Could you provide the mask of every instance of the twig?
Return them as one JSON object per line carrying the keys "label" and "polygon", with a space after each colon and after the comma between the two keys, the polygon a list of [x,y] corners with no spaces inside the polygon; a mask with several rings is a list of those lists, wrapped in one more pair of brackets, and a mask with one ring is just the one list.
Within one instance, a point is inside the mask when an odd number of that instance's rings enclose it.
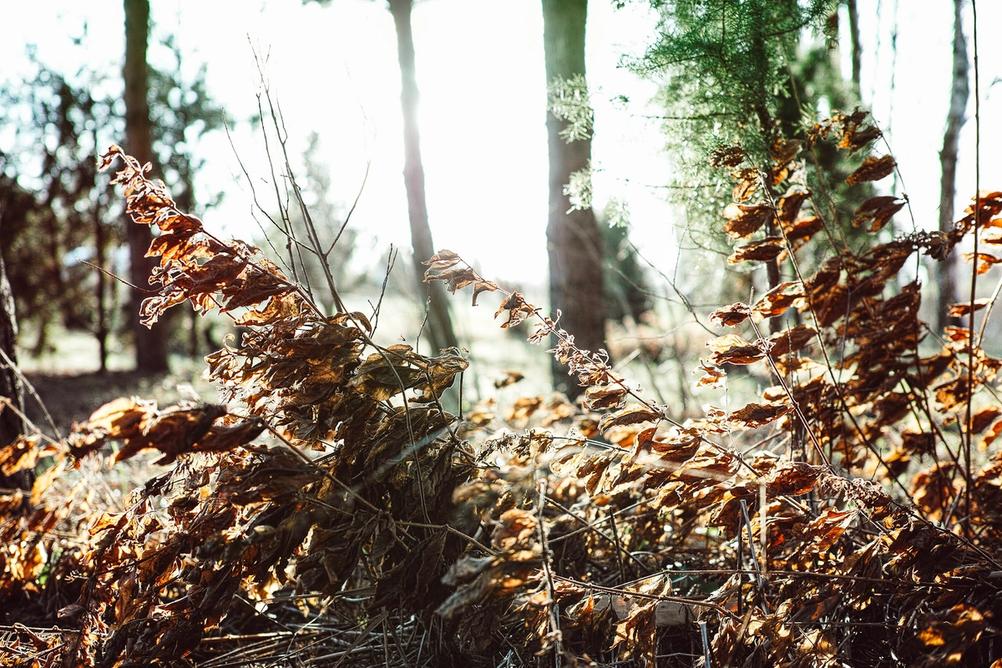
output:
{"label": "twig", "polygon": [[975,124],[975,199],[973,233],[973,254],[974,260],[972,264],[970,293],[968,335],[967,395],[966,400],[965,476],[968,482],[965,486],[966,511],[964,523],[965,533],[969,533],[972,508],[972,445],[973,437],[972,420],[974,385],[974,366],[975,354],[974,327],[976,315],[975,305],[977,290],[979,234],[981,211],[980,182],[980,140],[981,134],[980,109],[979,42],[977,0],[971,0],[973,24],[973,57]]}
{"label": "twig", "polygon": [[551,571],[550,562],[551,557],[547,540],[543,511],[546,501],[547,480],[544,478],[538,482],[539,499],[538,504],[538,527],[542,553],[541,557],[543,574],[547,589],[548,601],[547,607],[549,619],[550,631],[549,637],[555,645],[554,656],[554,665],[558,668],[562,665],[563,652],[562,635],[559,622],[559,611],[556,600],[556,591],[554,583],[554,577]]}

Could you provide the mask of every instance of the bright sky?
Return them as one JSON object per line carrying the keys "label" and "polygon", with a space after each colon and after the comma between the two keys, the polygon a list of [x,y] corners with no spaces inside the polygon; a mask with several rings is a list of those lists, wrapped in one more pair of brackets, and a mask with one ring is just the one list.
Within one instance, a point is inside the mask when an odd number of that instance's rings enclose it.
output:
{"label": "bright sky", "polygon": [[[431,224],[437,247],[448,247],[481,264],[486,274],[536,284],[545,278],[546,169],[545,102],[541,13],[538,0],[419,0],[413,16],[421,99],[420,120]],[[373,162],[369,182],[353,221],[357,228],[408,249],[409,241],[403,184],[398,73],[393,23],[381,0],[334,0],[326,8],[293,0],[219,0],[204,3],[158,0],[153,9],[158,30],[174,32],[191,65],[206,60],[210,90],[237,120],[254,113],[258,78],[249,44],[269,55],[268,75],[287,119],[293,150],[304,150],[306,134],[318,131],[338,199],[352,200],[368,159]],[[658,123],[643,116],[660,112],[648,103],[657,88],[617,66],[623,54],[638,54],[649,42],[654,20],[640,2],[618,11],[606,0],[591,0],[588,30],[588,76],[596,107],[595,200],[599,210],[611,196],[629,203],[635,240],[658,262],[669,268],[674,260],[671,210],[658,187],[671,179]],[[865,90],[882,125],[891,127],[891,145],[900,163],[920,226],[934,227],[938,202],[939,156],[949,91],[952,2],[948,0],[862,0]],[[58,0],[22,5],[4,17],[6,33],[20,38],[0,40],[0,57],[12,76],[27,43],[36,43],[43,62],[70,68],[84,58],[117,74],[123,47],[121,2],[86,3]],[[1002,188],[1002,135],[1000,89],[991,83],[1002,74],[1002,45],[988,30],[1002,21],[1002,2],[981,2],[982,186]],[[225,192],[225,201],[207,221],[244,236],[252,231],[248,191],[225,136],[208,137],[198,149],[209,160],[198,190]],[[262,146],[249,128],[240,124],[235,131],[235,143],[253,175],[263,178],[267,173]],[[973,122],[964,131],[959,201],[974,191]],[[891,65],[889,37],[896,4],[899,30],[894,97],[889,96]],[[77,35],[86,19],[90,33],[85,48],[73,47],[68,36]],[[614,100],[623,94],[631,100],[626,106]]]}

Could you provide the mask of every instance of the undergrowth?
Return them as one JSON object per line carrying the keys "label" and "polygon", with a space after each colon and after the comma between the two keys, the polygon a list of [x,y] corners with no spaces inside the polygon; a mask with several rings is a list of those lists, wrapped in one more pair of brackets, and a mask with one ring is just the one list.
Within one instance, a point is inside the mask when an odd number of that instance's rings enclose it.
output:
{"label": "undergrowth", "polygon": [[[990,299],[952,307],[968,324],[933,333],[917,317],[923,286],[902,282],[903,266],[923,255],[942,260],[969,235],[980,235],[981,248],[1002,242],[1002,193],[980,194],[952,232],[915,233],[854,251],[839,231],[847,223],[878,233],[907,202],[887,195],[870,198],[846,222],[824,217],[839,208],[816,200],[802,183],[801,144],[792,140],[775,144],[770,170],[756,169],[738,147],[717,153],[714,161],[733,176],[735,204],[725,211],[725,230],[739,242],[729,262],[778,263],[789,277],[756,298],[719,309],[711,319],[728,332],[710,342],[697,383],[706,389],[724,385],[732,367],[758,367],[773,382],[753,402],[683,420],[613,369],[605,352],[581,350],[559,323],[523,297],[481,276],[455,254],[444,250],[429,261],[426,278],[498,303],[503,328],[527,324],[532,342],[552,344],[552,352],[586,390],[579,405],[561,398],[525,397],[509,405],[446,406],[443,396],[468,366],[458,349],[425,356],[406,344],[381,345],[367,315],[346,310],[331,279],[332,314],[254,246],[217,238],[196,218],[178,210],[164,186],[147,178],[148,169],[113,146],[102,164],[124,163],[118,175],[133,222],[159,229],[149,254],[160,259],[141,315],[148,324],[187,300],[200,313],[219,311],[243,329],[241,339],[206,358],[207,372],[225,396],[221,405],[182,404],[165,408],[134,398],[108,403],[61,441],[35,430],[0,452],[2,473],[39,469],[34,487],[0,495],[0,608],[5,619],[2,665],[65,666],[405,665],[870,666],[1001,665],[996,620],[1002,612],[1002,514],[1001,410],[994,386],[1001,363],[980,346]],[[104,507],[84,488],[76,501],[59,493],[84,458],[101,456],[114,446],[116,461],[155,449],[162,467],[119,508]],[[892,157],[869,154],[879,132],[858,112],[818,124],[808,138],[863,156],[849,183],[880,181],[896,167]],[[972,271],[986,272],[998,258],[980,252]],[[300,245],[321,254],[325,246],[312,235]]]}

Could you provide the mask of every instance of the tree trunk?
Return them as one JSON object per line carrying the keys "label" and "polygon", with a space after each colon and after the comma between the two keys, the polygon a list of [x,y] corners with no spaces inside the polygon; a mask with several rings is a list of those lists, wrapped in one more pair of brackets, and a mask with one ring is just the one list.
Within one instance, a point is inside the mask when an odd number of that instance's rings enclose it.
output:
{"label": "tree trunk", "polygon": [[[100,196],[93,210],[93,223],[95,250],[95,263],[97,267],[95,292],[97,313],[94,333],[98,346],[99,374],[107,373],[109,327],[108,320],[106,267],[107,261],[107,242],[103,217],[105,213]],[[100,146],[96,128],[93,134],[94,147]],[[95,186],[97,174],[95,173]]]}
{"label": "tree trunk", "polygon": [[[190,164],[185,163],[177,166],[180,175],[178,189],[174,200],[181,211],[194,214],[195,204],[195,197],[192,170]],[[187,334],[187,356],[192,359],[197,359],[199,354],[200,322],[201,316],[191,307],[188,311]],[[183,124],[188,125],[187,119]]]}
{"label": "tree trunk", "polygon": [[[954,222],[954,204],[956,192],[956,178],[960,133],[965,121],[965,113],[969,96],[969,66],[966,37],[963,31],[963,10],[964,0],[954,0],[953,69],[950,102],[940,159],[941,165],[941,188],[939,208],[939,229],[944,232],[952,230]],[[937,265],[938,271],[939,299],[936,317],[937,328],[941,331],[950,320],[947,315],[949,305],[956,301],[956,263],[951,255]]]}
{"label": "tree trunk", "polygon": [[94,333],[98,345],[99,373],[103,374],[107,372],[108,342],[109,331],[107,318],[106,281],[104,270],[106,270],[106,243],[104,225],[102,219],[100,207],[96,207],[94,222],[95,246],[95,263],[99,269],[96,273],[96,325]]}
{"label": "tree trunk", "polygon": [[858,102],[862,100],[861,85],[861,71],[862,51],[857,0],[847,0],[847,5],[851,46],[851,75],[854,92]]}
{"label": "tree trunk", "polygon": [[416,81],[415,54],[411,23],[413,0],[389,0],[389,8],[393,18],[397,35],[398,57],[401,76],[401,103],[403,119],[405,163],[403,174],[406,188],[414,264],[419,292],[428,306],[427,323],[432,344],[435,350],[458,345],[451,321],[445,290],[440,283],[424,283],[424,267],[422,263],[429,259],[435,252],[428,216],[425,192],[425,179],[422,161],[417,116],[418,92]]}
{"label": "tree trunk", "polygon": [[[764,148],[768,154],[777,136],[777,127],[767,104],[772,94],[768,82],[767,67],[759,67],[753,109],[760,126]],[[754,27],[751,44],[751,62],[768,63],[765,31],[768,27],[762,15],[763,8],[761,4],[754,2],[750,4],[751,22]],[[779,262],[774,258],[765,262],[768,288],[770,290],[776,287],[780,281]],[[780,331],[783,325],[781,317],[769,319],[769,330],[773,333]],[[769,190],[770,198],[774,201],[778,201],[780,195],[767,179],[763,186]],[[771,237],[775,232],[775,222],[770,218],[766,225],[766,234]],[[762,173],[768,173],[771,166],[770,161],[762,165]]]}
{"label": "tree trunk", "polygon": [[[151,125],[149,120],[147,47],[149,35],[149,0],[124,0],[126,44],[124,70],[126,121],[126,150],[144,164],[153,160]],[[136,366],[139,371],[152,374],[167,371],[167,322],[161,322],[151,328],[144,327],[139,321],[139,312],[144,293],[132,287],[130,299],[130,319],[136,350]],[[157,261],[144,257],[152,239],[149,227],[126,221],[130,260],[129,281],[139,288],[149,285],[148,279]]]}
{"label": "tree trunk", "polygon": [[[550,305],[552,310],[560,312],[560,326],[574,336],[577,347],[594,351],[605,348],[605,307],[603,295],[603,262],[602,237],[592,208],[570,211],[571,205],[564,189],[572,174],[588,168],[591,155],[590,139],[567,142],[559,135],[565,124],[548,109],[547,120],[549,163],[549,209],[547,231]],[[547,85],[577,75],[585,76],[585,38],[588,0],[543,0],[545,66]],[[552,368],[555,387],[574,398],[582,390],[568,378],[567,371],[554,360]]]}
{"label": "tree trunk", "polygon": [[[12,404],[17,411],[23,411],[23,390],[20,378],[12,365],[16,365],[16,355],[15,346],[17,334],[17,325],[14,308],[14,300],[6,274],[2,256],[0,256],[0,350],[3,354],[0,358],[0,396]],[[24,425],[18,413],[3,405],[0,409],[0,448],[6,447],[22,433]],[[24,470],[10,477],[0,474],[0,488],[11,489],[11,488],[30,489],[33,477],[31,471]]]}

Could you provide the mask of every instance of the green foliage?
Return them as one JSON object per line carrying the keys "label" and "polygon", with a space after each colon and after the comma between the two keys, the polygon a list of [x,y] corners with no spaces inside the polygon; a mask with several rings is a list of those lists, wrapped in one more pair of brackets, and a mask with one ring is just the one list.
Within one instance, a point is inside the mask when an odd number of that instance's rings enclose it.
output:
{"label": "green foliage", "polygon": [[583,74],[576,74],[571,77],[563,79],[555,79],[550,84],[548,92],[548,102],[551,113],[558,119],[567,123],[559,134],[567,143],[590,138],[593,132],[594,124],[594,112],[590,103],[586,79]]}
{"label": "green foliage", "polygon": [[622,199],[613,198],[608,201],[603,211],[603,216],[608,226],[612,228],[628,228],[630,221],[630,209],[628,203]]}
{"label": "green foliage", "polygon": [[592,170],[589,164],[588,168],[576,171],[571,173],[568,183],[564,185],[563,192],[568,198],[571,206],[570,211],[583,210],[592,208],[593,197],[592,182]]}
{"label": "green foliage", "polygon": [[679,109],[692,118],[718,124],[725,134],[716,136],[717,142],[738,143],[750,148],[749,138],[757,139],[764,158],[771,136],[779,100],[788,93],[789,73],[787,62],[795,53],[802,31],[820,24],[833,8],[833,0],[811,0],[801,3],[796,0],[654,0],[653,4],[660,12],[659,37],[649,50],[640,66],[644,69],[668,73],[672,80],[667,91],[678,96]]}
{"label": "green foliage", "polygon": [[730,195],[730,182],[727,174],[708,165],[710,153],[723,146],[740,145],[758,165],[768,163],[770,144],[779,131],[791,137],[789,121],[798,126],[801,104],[814,107],[814,100],[803,99],[803,92],[791,84],[791,64],[797,60],[799,44],[805,33],[815,32],[834,8],[832,0],[652,0],[652,6],[659,11],[658,36],[643,58],[630,64],[639,72],[667,81],[663,90],[666,134],[679,178],[673,189],[684,206],[694,243],[723,251],[727,247],[717,230],[720,212]]}
{"label": "green foliage", "polygon": [[[645,272],[639,261],[636,250],[629,238],[629,211],[625,200],[613,199],[607,203],[599,218],[603,220],[600,225],[603,242],[603,292],[607,318],[618,321],[631,317],[635,320],[651,308]],[[594,132],[594,113],[586,78],[582,73],[570,77],[554,79],[548,89],[548,109],[558,119],[565,123],[559,137],[566,143],[591,139]],[[589,163],[586,168],[572,172],[563,188],[563,194],[568,197],[571,211],[591,209],[593,205],[593,166]]]}
{"label": "green foliage", "polygon": [[[745,165],[767,170],[775,140],[780,137],[805,142],[808,128],[837,110],[851,111],[859,102],[853,88],[841,73],[838,40],[837,1],[821,0],[651,0],[659,16],[657,36],[643,57],[629,64],[639,72],[664,82],[661,94],[668,153],[674,161],[675,180],[669,186],[670,198],[684,213],[680,244],[685,249],[729,254],[731,245],[724,234],[721,213],[733,195],[730,171],[712,163],[715,151],[739,145],[747,156]],[[871,184],[848,185],[844,178],[859,166],[859,157],[824,143],[813,143],[796,181],[816,194],[818,211],[839,239],[855,249],[865,245],[869,234],[848,224],[859,205],[874,193]],[[753,285],[747,267],[716,267],[727,274],[714,281],[700,281],[715,299],[741,299]],[[776,200],[784,193],[774,190],[770,196]],[[809,267],[816,258],[804,258]]]}

